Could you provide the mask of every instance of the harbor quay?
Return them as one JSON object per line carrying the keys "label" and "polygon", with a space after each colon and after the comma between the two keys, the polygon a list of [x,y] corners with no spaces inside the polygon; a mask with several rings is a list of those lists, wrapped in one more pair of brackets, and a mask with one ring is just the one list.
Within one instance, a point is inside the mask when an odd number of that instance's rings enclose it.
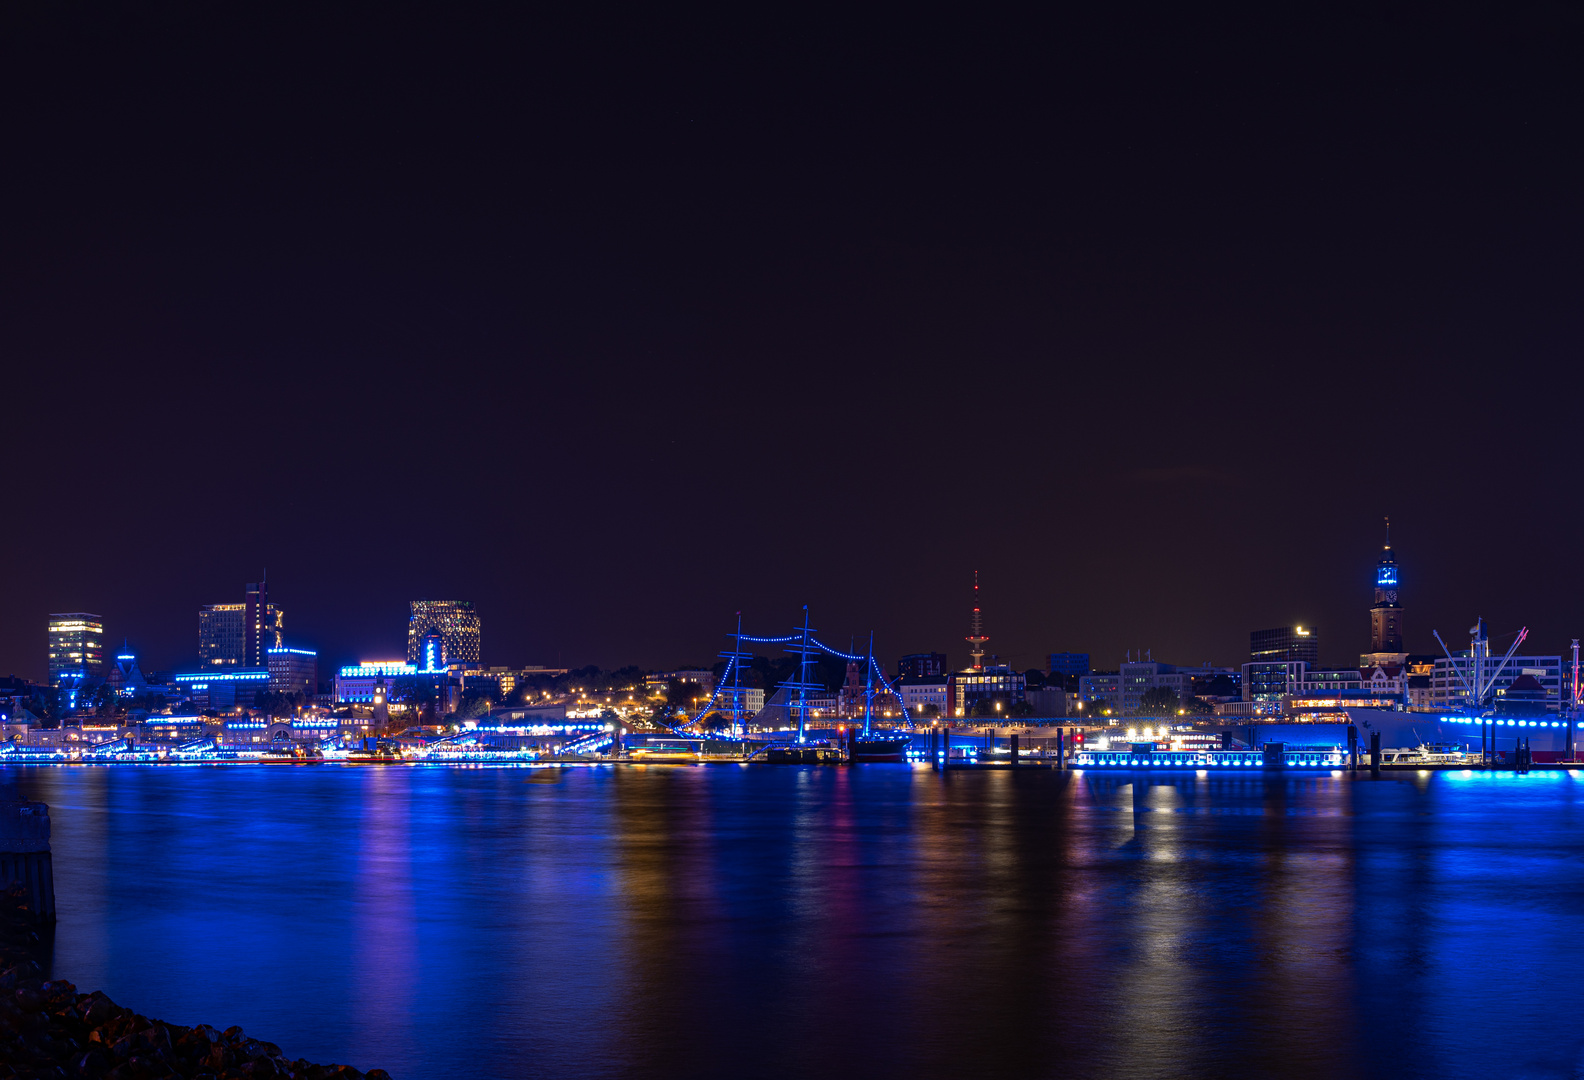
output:
{"label": "harbor quay", "polygon": [[507,714],[481,718],[454,733],[373,734],[362,724],[343,725],[317,717],[295,720],[168,718],[133,726],[85,726],[33,730],[0,745],[0,763],[52,765],[176,764],[282,765],[464,765],[867,764],[891,763],[940,768],[1172,769],[1179,768],[1406,769],[1576,767],[1569,720],[1507,720],[1356,709],[1340,716],[1295,723],[1259,719],[1237,724],[1138,717],[1078,726],[1060,718],[1030,718],[1000,723],[872,725],[866,734],[861,722],[766,730],[755,728],[723,732],[656,731],[623,721],[586,718],[553,722]]}

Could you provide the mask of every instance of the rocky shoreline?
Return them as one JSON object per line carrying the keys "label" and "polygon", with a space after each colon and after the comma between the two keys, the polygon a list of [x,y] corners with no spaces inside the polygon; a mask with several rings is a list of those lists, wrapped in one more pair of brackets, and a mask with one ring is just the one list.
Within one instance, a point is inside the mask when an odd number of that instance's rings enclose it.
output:
{"label": "rocky shoreline", "polygon": [[40,941],[22,889],[0,894],[0,1052],[0,1078],[136,1078],[181,1077],[196,1080],[237,1080],[274,1077],[298,1080],[391,1080],[382,1068],[365,1073],[346,1065],[322,1065],[287,1059],[278,1045],[247,1036],[239,1026],[219,1031],[207,1025],[188,1027],[151,1019],[118,1005],[102,992],[85,994],[65,980],[44,981],[35,958]]}

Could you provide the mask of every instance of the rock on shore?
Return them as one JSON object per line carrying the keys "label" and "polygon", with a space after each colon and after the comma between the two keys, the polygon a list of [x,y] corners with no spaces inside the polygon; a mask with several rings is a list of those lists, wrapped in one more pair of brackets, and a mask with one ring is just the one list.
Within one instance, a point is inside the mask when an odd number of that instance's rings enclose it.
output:
{"label": "rock on shore", "polygon": [[0,961],[11,965],[0,973],[0,1078],[135,1078],[178,1077],[211,1080],[286,1078],[293,1080],[391,1080],[382,1068],[365,1073],[346,1065],[319,1065],[286,1058],[278,1045],[248,1037],[239,1026],[220,1031],[206,1025],[187,1027],[150,1019],[117,1005],[102,992],[84,994],[66,980],[43,981],[36,962],[20,958],[37,939],[30,929],[25,903],[12,891],[0,899]]}

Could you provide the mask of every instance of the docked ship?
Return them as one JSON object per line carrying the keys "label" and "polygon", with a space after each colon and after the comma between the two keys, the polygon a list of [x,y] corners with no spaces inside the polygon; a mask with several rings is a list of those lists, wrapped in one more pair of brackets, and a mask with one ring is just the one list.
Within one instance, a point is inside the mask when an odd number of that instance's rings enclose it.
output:
{"label": "docked ship", "polygon": [[908,734],[895,734],[891,735],[857,736],[851,741],[850,760],[855,763],[890,762],[901,763],[904,759],[904,754],[912,742],[912,736]]}
{"label": "docked ship", "polygon": [[764,748],[763,759],[766,763],[777,764],[835,764],[841,760],[841,752],[838,748],[827,743],[812,743],[808,744],[778,744]]}

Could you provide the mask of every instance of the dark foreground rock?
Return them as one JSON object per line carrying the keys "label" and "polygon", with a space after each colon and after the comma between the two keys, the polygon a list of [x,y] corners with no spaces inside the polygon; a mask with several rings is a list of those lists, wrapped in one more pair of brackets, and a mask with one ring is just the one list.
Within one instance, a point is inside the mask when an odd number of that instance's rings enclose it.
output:
{"label": "dark foreground rock", "polygon": [[0,1015],[0,1078],[143,1078],[178,1077],[217,1080],[283,1078],[294,1080],[390,1080],[384,1069],[361,1072],[347,1065],[320,1065],[287,1059],[278,1045],[247,1036],[239,1026],[219,1031],[207,1025],[187,1027],[151,1019],[117,1005],[101,992],[79,993],[74,985],[62,980],[42,981],[40,967],[28,956],[37,941],[23,895],[11,890],[0,898]]}

